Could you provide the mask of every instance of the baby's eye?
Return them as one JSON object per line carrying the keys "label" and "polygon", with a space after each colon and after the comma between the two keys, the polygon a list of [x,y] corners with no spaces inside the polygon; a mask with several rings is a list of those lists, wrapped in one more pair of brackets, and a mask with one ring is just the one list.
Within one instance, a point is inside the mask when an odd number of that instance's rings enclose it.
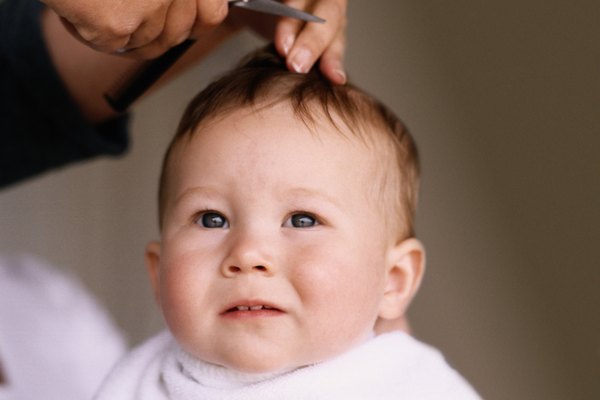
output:
{"label": "baby's eye", "polygon": [[195,222],[205,228],[228,228],[228,222],[226,218],[222,215],[217,212],[209,211],[203,213],[197,217]]}
{"label": "baby's eye", "polygon": [[303,228],[312,227],[318,224],[316,218],[308,214],[299,213],[291,216],[287,222],[286,220],[285,226],[291,226],[297,228]]}

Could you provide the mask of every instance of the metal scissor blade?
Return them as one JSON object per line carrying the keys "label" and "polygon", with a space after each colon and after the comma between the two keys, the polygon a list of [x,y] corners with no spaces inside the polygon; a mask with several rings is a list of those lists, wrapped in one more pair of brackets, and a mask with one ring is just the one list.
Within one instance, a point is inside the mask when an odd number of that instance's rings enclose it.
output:
{"label": "metal scissor blade", "polygon": [[230,6],[235,6],[240,8],[244,8],[259,12],[282,16],[303,20],[309,22],[325,23],[325,20],[321,18],[308,13],[286,5],[274,0],[229,0]]}

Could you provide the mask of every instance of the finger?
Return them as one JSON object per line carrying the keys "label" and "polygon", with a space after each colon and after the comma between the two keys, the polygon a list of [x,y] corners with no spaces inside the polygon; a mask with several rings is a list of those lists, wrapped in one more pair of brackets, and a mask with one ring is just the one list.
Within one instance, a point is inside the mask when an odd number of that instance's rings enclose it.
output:
{"label": "finger", "polygon": [[346,0],[321,0],[316,5],[313,13],[327,20],[325,24],[311,23],[307,23],[298,35],[290,52],[287,58],[287,63],[289,68],[297,72],[304,73],[308,71],[319,57],[334,43],[337,47],[336,52],[331,53],[331,60],[336,53],[343,52],[344,40],[336,41],[339,37],[339,30],[344,31],[346,24]]}
{"label": "finger", "polygon": [[346,45],[345,33],[345,29],[339,29],[336,36],[332,42],[322,55],[319,62],[319,67],[322,73],[334,84],[345,84],[347,81],[347,77],[343,63]]}
{"label": "finger", "polygon": [[[277,24],[274,37],[274,43],[276,48],[280,55],[287,57],[294,44],[295,40],[305,23],[304,21],[293,18],[281,18]],[[285,4],[291,7],[302,10],[306,10],[306,1],[302,0],[290,0],[285,2]]]}
{"label": "finger", "polygon": [[126,54],[129,57],[135,58],[150,59],[158,57],[172,47],[182,42],[189,37],[193,26],[195,22],[196,10],[196,5],[195,1],[177,0],[172,3],[167,12],[164,27],[161,34],[153,41],[146,45],[130,51]]}
{"label": "finger", "polygon": [[129,49],[134,49],[142,47],[151,43],[159,37],[163,32],[169,7],[166,3],[164,5],[150,13],[150,17],[142,22],[131,35],[129,41],[125,47]]}
{"label": "finger", "polygon": [[195,37],[201,34],[209,31],[213,29],[224,21],[228,14],[228,0],[196,0],[197,14],[195,23],[192,29],[192,37]]}
{"label": "finger", "polygon": [[[160,5],[169,0],[160,0],[162,1],[142,2],[140,6],[137,2],[121,2],[117,4],[108,2],[105,6],[98,6],[94,13],[84,12],[75,13],[73,12],[68,15],[64,15],[75,27],[80,38],[89,46],[104,52],[111,52],[124,47],[131,41],[132,37],[148,19],[155,19],[159,22],[161,18],[157,10],[165,7]],[[113,7],[109,7],[112,3]]]}
{"label": "finger", "polygon": [[60,21],[69,33],[79,41],[87,46],[94,48],[96,50],[103,52],[112,53],[125,46],[129,41],[131,35],[128,34],[117,37],[113,37],[112,39],[104,38],[97,34],[92,34],[90,30],[80,26],[76,26],[63,17],[60,17]]}

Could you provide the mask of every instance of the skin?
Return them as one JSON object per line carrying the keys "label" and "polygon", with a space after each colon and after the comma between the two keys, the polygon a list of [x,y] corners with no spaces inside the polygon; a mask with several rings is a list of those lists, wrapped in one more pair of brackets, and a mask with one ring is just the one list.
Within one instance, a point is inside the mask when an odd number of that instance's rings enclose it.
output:
{"label": "skin", "polygon": [[139,56],[146,57],[155,57],[188,37],[206,32],[219,25],[227,15],[227,0],[92,0],[83,1],[62,0],[45,0],[44,3],[54,10],[62,17],[73,34],[83,42],[97,50],[109,53],[122,49],[136,49]]}
{"label": "skin", "polygon": [[[423,271],[423,247],[414,239],[399,241],[389,233],[382,222],[386,216],[372,189],[376,162],[361,140],[341,136],[327,121],[312,131],[295,117],[287,104],[280,104],[265,111],[242,109],[203,125],[190,140],[183,140],[173,150],[161,241],[147,245],[146,259],[155,294],[169,328],[185,350],[200,359],[244,372],[281,372],[329,359],[366,340],[371,335],[377,318],[392,319],[402,316],[419,285]],[[265,304],[269,309],[248,309]]]}

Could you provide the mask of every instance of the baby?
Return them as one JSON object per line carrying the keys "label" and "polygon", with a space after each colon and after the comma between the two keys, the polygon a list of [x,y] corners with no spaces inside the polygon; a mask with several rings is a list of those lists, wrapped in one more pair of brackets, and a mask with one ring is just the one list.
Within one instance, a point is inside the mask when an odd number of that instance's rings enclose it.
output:
{"label": "baby", "polygon": [[256,52],[237,68],[207,87],[190,103],[164,159],[159,195],[161,241],[149,243],[145,256],[153,288],[169,329],[140,346],[116,367],[97,396],[97,400],[151,399],[478,399],[468,383],[446,364],[439,352],[401,332],[374,335],[376,321],[402,318],[420,284],[424,269],[424,248],[414,236],[413,223],[417,195],[418,163],[414,141],[401,122],[382,104],[353,85],[334,86],[315,69],[305,75],[290,73],[272,48]]}

